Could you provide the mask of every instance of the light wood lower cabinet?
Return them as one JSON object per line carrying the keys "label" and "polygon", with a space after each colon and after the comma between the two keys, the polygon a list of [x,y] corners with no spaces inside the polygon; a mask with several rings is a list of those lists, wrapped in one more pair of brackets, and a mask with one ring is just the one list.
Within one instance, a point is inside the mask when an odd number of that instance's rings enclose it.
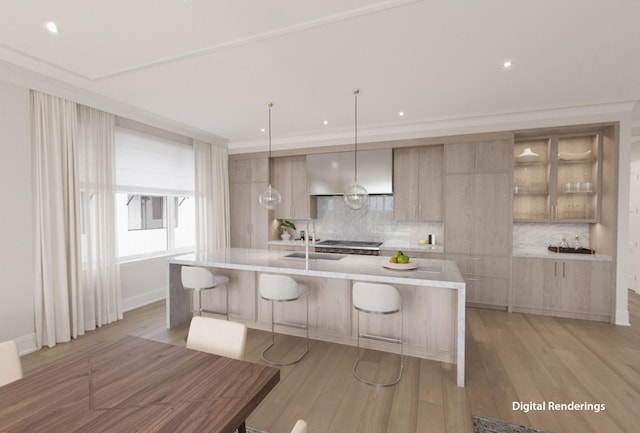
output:
{"label": "light wood lower cabinet", "polygon": [[608,262],[570,259],[570,260],[515,257],[513,261],[513,311],[580,319],[595,320],[609,322],[612,316],[613,272],[613,262]]}
{"label": "light wood lower cabinet", "polygon": [[[433,287],[419,287],[407,285],[396,285],[403,299],[404,315],[361,314],[360,329],[364,333],[393,337],[399,336],[403,327],[406,355],[455,363],[456,320],[457,294],[455,290]],[[356,310],[352,307],[351,292],[353,281],[344,279],[312,277],[296,275],[295,280],[308,285],[310,338],[352,345],[356,344]],[[251,271],[213,269],[215,273],[230,277],[229,300],[230,320],[246,323],[248,327],[271,331],[271,303],[260,298],[258,285],[259,273]],[[303,324],[306,319],[306,301],[304,297],[295,302],[275,302],[274,307],[277,321]],[[226,301],[224,287],[203,291],[203,308],[218,310],[223,309]],[[397,352],[399,348],[394,344],[361,340],[362,346],[386,351]],[[300,336],[304,335],[304,330],[276,326],[276,332]],[[194,307],[197,307],[197,295],[194,295]],[[174,274],[180,266],[174,265]]]}
{"label": "light wood lower cabinet", "polygon": [[506,309],[508,304],[509,274],[510,274],[509,263],[509,258],[501,256],[489,256],[454,254],[446,254],[446,259],[455,261],[459,269],[465,280],[466,286],[466,299],[468,304],[479,306],[502,309]]}

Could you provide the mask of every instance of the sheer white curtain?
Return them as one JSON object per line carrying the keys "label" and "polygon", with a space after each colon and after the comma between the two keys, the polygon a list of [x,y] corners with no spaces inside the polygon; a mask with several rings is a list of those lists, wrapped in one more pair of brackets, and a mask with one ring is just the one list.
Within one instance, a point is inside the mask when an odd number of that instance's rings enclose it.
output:
{"label": "sheer white curtain", "polygon": [[34,164],[33,176],[35,201],[34,235],[35,243],[35,320],[38,349],[44,345],[52,347],[58,342],[65,342],[81,333],[83,321],[81,306],[83,302],[80,286],[80,241],[78,228],[80,219],[78,204],[78,182],[76,160],[77,107],[75,103],[32,91],[31,95],[32,103],[31,109]]}
{"label": "sheer white curtain", "polygon": [[223,248],[229,246],[229,193],[228,170],[228,152],[226,147],[211,144],[194,139],[195,179],[196,245],[196,251],[201,252],[213,249]]}
{"label": "sheer white curtain", "polygon": [[123,318],[117,248],[115,197],[114,190],[115,164],[115,115],[80,105],[78,111],[78,159],[80,194],[82,271],[81,276],[84,304],[84,330],[90,330]]}
{"label": "sheer white curtain", "polygon": [[32,91],[31,98],[34,197],[35,281],[35,321],[37,345],[53,347],[58,342],[65,342],[101,325],[122,317],[120,301],[118,270],[115,260],[115,216],[113,210],[112,175],[113,163],[113,119],[111,115],[101,114],[66,100]]}

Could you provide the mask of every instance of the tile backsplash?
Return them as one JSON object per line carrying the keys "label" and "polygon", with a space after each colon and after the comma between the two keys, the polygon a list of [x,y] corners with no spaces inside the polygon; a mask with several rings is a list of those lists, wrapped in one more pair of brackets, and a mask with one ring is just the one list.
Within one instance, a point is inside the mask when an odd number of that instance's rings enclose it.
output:
{"label": "tile backsplash", "polygon": [[[426,239],[428,234],[434,234],[438,245],[443,243],[443,222],[427,222],[395,221],[393,217],[393,196],[377,195],[369,197],[369,205],[359,210],[353,210],[347,207],[342,196],[321,196],[317,197],[316,239],[334,239],[383,242],[400,241],[416,242],[420,239]],[[548,245],[558,245],[564,236],[570,245],[578,234],[583,247],[589,248],[589,224],[518,223],[513,223],[513,251],[546,249]],[[298,230],[294,235],[299,238],[299,230],[305,230],[306,220],[292,220],[296,225]]]}
{"label": "tile backsplash", "polygon": [[513,223],[513,247],[514,251],[524,251],[545,249],[550,245],[558,245],[564,236],[570,246],[577,234],[580,238],[581,246],[589,248],[589,236],[590,228],[589,224],[568,224],[538,223]]}
{"label": "tile backsplash", "polygon": [[[395,221],[393,217],[393,196],[381,195],[369,196],[368,206],[358,210],[353,210],[347,207],[342,196],[319,196],[317,200],[316,239],[336,239],[366,241],[404,241],[415,242],[419,239],[425,239],[429,233],[435,235],[436,240],[439,245],[443,238],[443,229],[442,222],[423,222]],[[300,230],[305,230],[305,220],[292,220],[298,229],[297,236]]]}

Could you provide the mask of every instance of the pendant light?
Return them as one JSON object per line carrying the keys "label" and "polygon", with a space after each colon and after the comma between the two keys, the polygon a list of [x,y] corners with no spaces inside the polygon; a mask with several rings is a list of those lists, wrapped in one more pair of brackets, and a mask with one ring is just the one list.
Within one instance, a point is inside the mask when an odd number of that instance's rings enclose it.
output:
{"label": "pendant light", "polygon": [[354,210],[360,209],[367,204],[368,198],[368,192],[363,186],[358,184],[357,179],[357,125],[357,109],[358,105],[357,98],[360,90],[356,88],[353,91],[355,102],[355,133],[354,170],[354,183],[345,190],[343,198],[348,207]]}
{"label": "pendant light", "polygon": [[271,182],[271,110],[273,106],[273,102],[269,102],[267,105],[269,109],[269,132],[268,130],[269,138],[269,144],[268,167],[268,177],[269,181],[268,188],[259,195],[258,200],[260,206],[268,210],[272,210],[278,207],[282,200],[281,194],[276,189],[272,187]]}

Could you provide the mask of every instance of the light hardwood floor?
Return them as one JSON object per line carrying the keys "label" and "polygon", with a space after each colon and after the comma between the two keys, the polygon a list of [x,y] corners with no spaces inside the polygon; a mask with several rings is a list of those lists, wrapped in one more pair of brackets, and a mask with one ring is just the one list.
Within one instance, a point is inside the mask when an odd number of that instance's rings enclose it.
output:
{"label": "light hardwood floor", "polygon": [[[632,433],[640,430],[640,295],[629,292],[631,327],[618,327],[606,324],[471,308],[467,309],[467,386],[463,389],[455,387],[455,369],[453,365],[412,358],[405,358],[405,377],[395,388],[375,389],[357,382],[351,374],[355,348],[313,340],[309,354],[297,365],[282,368],[280,383],[248,419],[246,424],[274,433],[288,433],[297,418],[305,418],[309,423],[309,432],[387,432],[472,433],[471,413],[528,425],[558,433]],[[179,345],[183,345],[187,330],[186,325],[170,330],[164,328],[164,303],[157,303],[125,314],[124,320],[90,333],[72,342],[24,356],[22,362],[26,374],[63,358],[125,335],[135,335]],[[587,411],[513,411],[513,401],[522,402],[596,403],[605,405],[605,410],[598,413]],[[362,367],[365,372],[382,377],[392,375],[397,363],[396,356],[367,351]],[[250,330],[247,357],[249,361],[260,362],[260,352],[270,337],[268,333]],[[283,352],[301,349],[301,341],[293,337],[281,337]]]}

